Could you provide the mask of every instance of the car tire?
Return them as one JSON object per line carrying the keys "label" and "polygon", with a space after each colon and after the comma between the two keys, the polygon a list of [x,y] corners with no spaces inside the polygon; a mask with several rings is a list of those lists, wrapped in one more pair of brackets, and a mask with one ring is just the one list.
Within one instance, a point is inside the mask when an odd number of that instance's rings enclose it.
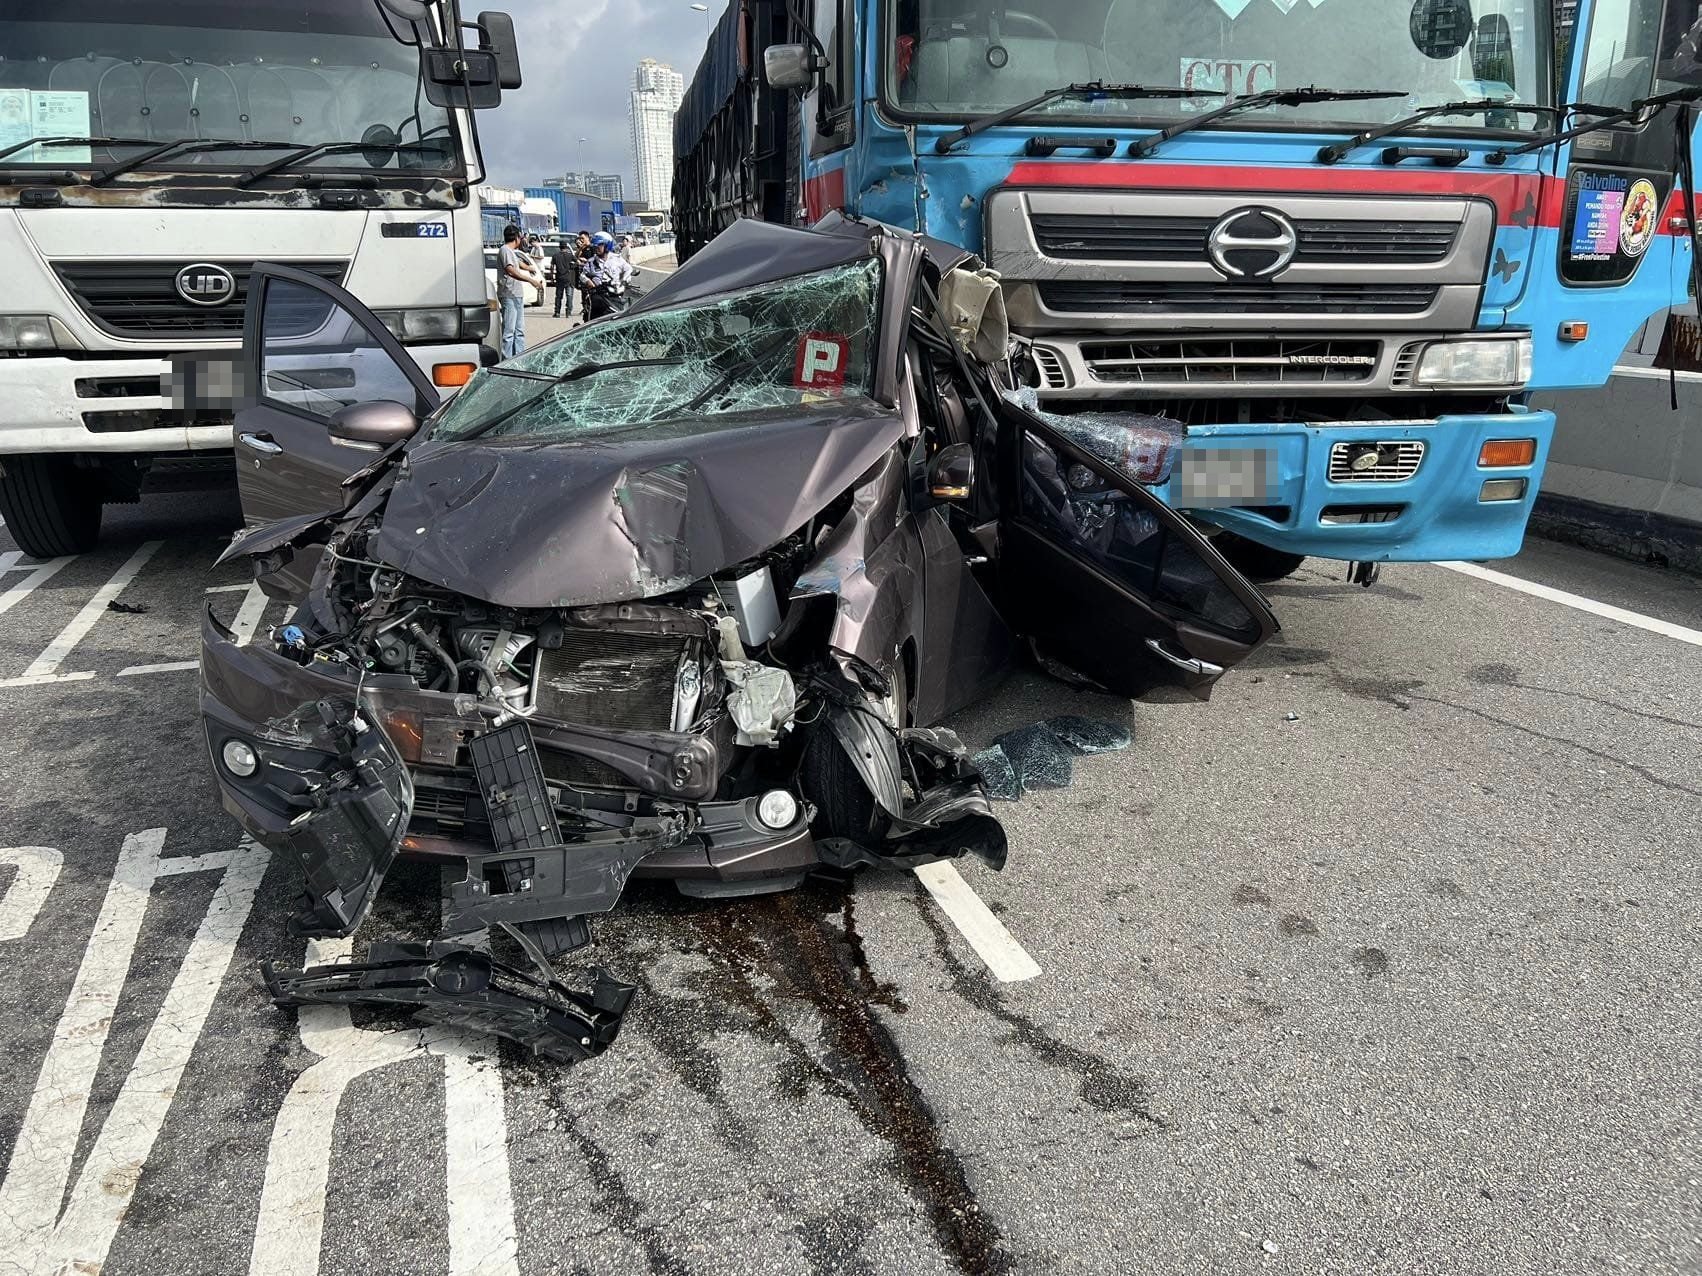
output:
{"label": "car tire", "polygon": [[1289,576],[1303,564],[1307,556],[1274,549],[1231,532],[1222,532],[1212,538],[1211,543],[1233,567],[1252,582],[1262,584],[1275,582]]}
{"label": "car tire", "polygon": [[98,475],[88,471],[79,472],[68,457],[17,454],[0,460],[0,512],[8,532],[26,554],[40,559],[84,553],[94,548],[99,539],[102,505]]}
{"label": "car tire", "polygon": [[[817,809],[811,828],[817,837],[843,838],[866,846],[875,847],[885,838],[891,819],[879,804],[833,732],[824,728],[814,733],[800,763],[799,787],[803,797]],[[907,680],[901,662],[893,681],[892,698],[904,722],[908,724]]]}

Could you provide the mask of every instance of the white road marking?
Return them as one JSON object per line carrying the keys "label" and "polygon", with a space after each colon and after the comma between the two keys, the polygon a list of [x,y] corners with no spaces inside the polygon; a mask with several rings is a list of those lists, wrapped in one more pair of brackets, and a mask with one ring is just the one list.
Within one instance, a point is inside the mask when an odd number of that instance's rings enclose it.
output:
{"label": "white road marking", "polygon": [[1439,567],[1506,587],[1536,597],[1693,645],[1702,646],[1702,631],[1697,630],[1482,567],[1470,562],[1451,561],[1434,563]]}
{"label": "white road marking", "polygon": [[269,601],[259,584],[255,583],[248,587],[248,591],[231,626],[238,647],[248,645]]}
{"label": "white road marking", "polygon": [[[495,1042],[441,1027],[376,1031],[353,1027],[347,1006],[309,1005],[296,1010],[302,1045],[321,1057],[297,1077],[279,1110],[270,1144],[250,1265],[250,1276],[317,1276],[323,1234],[329,1166],[337,1108],[349,1083],[366,1072],[429,1053],[445,1058],[445,1110],[451,1276],[508,1276],[518,1272],[516,1228],[507,1154],[507,1133]],[[348,961],[352,948],[351,938],[309,941],[305,965]]]}
{"label": "white road marking", "polygon": [[435,1043],[431,1050],[443,1057],[445,1074],[446,1167],[451,1276],[501,1276],[518,1272],[518,1242],[508,1163],[508,1145],[502,1080],[494,1041],[458,1032]]}
{"label": "white road marking", "polygon": [[251,587],[247,582],[212,586],[205,587],[204,592],[208,594],[231,592],[243,592]]}
{"label": "white road marking", "polygon": [[50,674],[34,676],[23,676],[0,680],[0,689],[30,687],[92,680],[96,675],[92,672],[79,672],[67,674]]}
{"label": "white road marking", "polygon": [[25,935],[51,892],[61,869],[63,857],[57,849],[37,846],[25,846],[0,849],[0,864],[14,864],[16,872],[4,895],[0,895],[0,941],[20,938]]}
{"label": "white road marking", "polygon": [[74,556],[63,556],[43,561],[39,564],[26,564],[32,573],[24,579],[8,587],[0,596],[0,614],[5,614],[72,560]]}
{"label": "white road marking", "polygon": [[1017,982],[1038,976],[1042,970],[965,881],[951,862],[939,862],[913,870],[935,901],[1000,982]]}
{"label": "white road marking", "polygon": [[99,1272],[130,1203],[217,994],[225,978],[269,859],[268,851],[246,837],[235,851],[159,861],[161,871],[180,872],[227,866],[177,974],[81,1170],[47,1256],[49,1271],[69,1273]]}
{"label": "white road marking", "polygon": [[24,679],[40,678],[56,674],[61,663],[107,612],[108,603],[117,599],[164,542],[155,540],[142,543],[106,584],[99,588],[72,620],[24,672]]}
{"label": "white road marking", "polygon": [[189,660],[161,663],[130,666],[120,670],[116,676],[122,677],[191,670],[199,669],[199,660]]}
{"label": "white road marking", "polygon": [[16,550],[0,553],[0,576],[14,570],[26,570],[18,566],[18,561],[22,556],[22,552]]}
{"label": "white road marking", "polygon": [[243,845],[234,850],[208,852],[196,855],[165,857],[160,860],[157,867],[157,876],[162,877],[228,868],[239,852],[247,849],[249,843],[246,838]]}
{"label": "white road marking", "polygon": [[77,974],[39,1074],[0,1189],[0,1272],[10,1276],[34,1276],[51,1244],[92,1087],[146,909],[166,831],[158,827],[126,837]]}

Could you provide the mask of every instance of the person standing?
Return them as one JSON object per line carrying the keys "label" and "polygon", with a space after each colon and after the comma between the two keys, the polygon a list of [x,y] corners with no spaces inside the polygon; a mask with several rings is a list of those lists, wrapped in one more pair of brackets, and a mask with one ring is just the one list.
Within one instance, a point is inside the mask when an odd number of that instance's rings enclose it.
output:
{"label": "person standing", "polygon": [[520,227],[511,223],[505,227],[503,245],[499,252],[498,291],[502,319],[501,354],[504,359],[512,358],[525,350],[524,329],[525,291],[528,282],[541,289],[542,278],[532,265],[529,257],[521,250],[522,234]]}
{"label": "person standing", "polygon": [[573,310],[573,293],[577,288],[579,269],[579,255],[574,241],[564,236],[557,240],[553,255],[554,277],[554,318],[571,317]]}
{"label": "person standing", "polygon": [[581,314],[587,321],[590,317],[590,293],[582,281],[582,273],[587,263],[594,255],[591,233],[582,229],[577,235],[576,244],[577,263],[574,272],[574,277],[580,293]]}

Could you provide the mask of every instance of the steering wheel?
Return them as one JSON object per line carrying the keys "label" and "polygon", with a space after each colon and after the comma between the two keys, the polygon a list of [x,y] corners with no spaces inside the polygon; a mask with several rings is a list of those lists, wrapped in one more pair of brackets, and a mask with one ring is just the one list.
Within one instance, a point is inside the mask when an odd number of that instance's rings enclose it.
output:
{"label": "steering wheel", "polygon": [[1002,21],[1024,24],[1036,30],[1041,37],[1054,41],[1059,41],[1058,33],[1051,23],[1036,15],[1021,11],[1005,10],[1001,16]]}

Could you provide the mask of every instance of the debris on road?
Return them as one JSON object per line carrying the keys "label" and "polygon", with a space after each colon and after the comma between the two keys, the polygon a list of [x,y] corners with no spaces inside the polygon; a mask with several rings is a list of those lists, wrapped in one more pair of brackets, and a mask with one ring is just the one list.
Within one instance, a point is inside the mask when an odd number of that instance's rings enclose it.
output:
{"label": "debris on road", "polygon": [[578,992],[558,980],[542,952],[517,928],[503,927],[531,961],[532,971],[508,964],[479,949],[445,940],[426,943],[391,941],[372,944],[366,962],[321,965],[300,969],[281,969],[268,959],[259,965],[270,995],[276,1005],[353,1004],[412,1007],[419,1022],[491,1034],[523,1045],[535,1055],[568,1064],[602,1053],[615,1039],[635,988],[596,967],[590,993]]}
{"label": "debris on road", "polygon": [[146,614],[151,610],[147,605],[138,603],[128,603],[117,599],[113,599],[107,602],[107,609],[112,612],[124,614]]}
{"label": "debris on road", "polygon": [[990,796],[1000,800],[1015,801],[1025,792],[1046,788],[1063,788],[1071,783],[1074,757],[1124,749],[1132,741],[1128,730],[1115,724],[1073,715],[1060,715],[998,736],[992,745],[971,757]]}

